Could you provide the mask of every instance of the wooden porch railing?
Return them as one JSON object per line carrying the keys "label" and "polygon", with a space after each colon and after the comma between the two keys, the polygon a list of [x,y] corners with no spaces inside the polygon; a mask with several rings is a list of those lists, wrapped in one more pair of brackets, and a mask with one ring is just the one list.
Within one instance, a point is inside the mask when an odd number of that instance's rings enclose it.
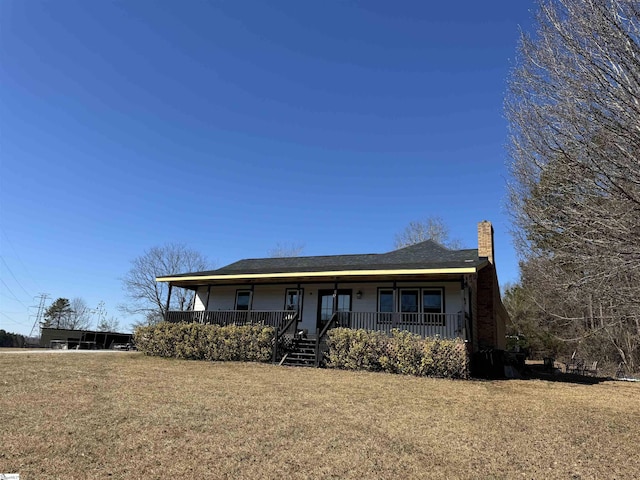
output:
{"label": "wooden porch railing", "polygon": [[464,320],[462,312],[456,313],[391,313],[369,312],[338,312],[337,326],[355,329],[362,329],[374,331],[382,331],[388,334],[394,329],[406,331],[425,337],[439,336],[443,338],[453,338],[461,336],[464,330]]}
{"label": "wooden porch railing", "polygon": [[289,311],[289,320],[285,324],[280,327],[275,329],[274,345],[273,348],[272,362],[275,363],[278,361],[278,352],[280,339],[286,334],[290,334],[293,338],[297,332],[297,326],[299,321],[299,317],[297,312],[293,312]]}
{"label": "wooden porch railing", "polygon": [[393,329],[397,329],[410,332],[425,337],[457,338],[463,335],[465,326],[463,313],[391,313],[369,312],[336,312],[317,335],[315,352],[316,358],[316,366],[319,366],[321,357],[321,345],[330,329],[340,327],[373,331],[381,331],[390,336]]}
{"label": "wooden porch railing", "polygon": [[273,350],[272,361],[276,363],[280,339],[287,333],[293,336],[296,332],[299,319],[298,313],[294,311],[260,311],[253,310],[249,311],[171,311],[167,312],[166,321],[172,323],[178,323],[182,322],[224,326],[231,325],[244,325],[259,324],[271,326],[275,328],[275,335],[273,343]]}
{"label": "wooden porch railing", "polygon": [[[322,330],[317,331],[315,351],[316,355],[316,367],[320,362],[321,346],[326,337],[329,330],[338,327],[376,331],[381,331],[389,335],[393,329],[397,329],[410,332],[425,337],[454,338],[464,336],[466,326],[463,313],[391,313],[369,312],[336,312],[324,326]],[[258,324],[273,326],[276,330],[273,357],[274,363],[277,358],[278,341],[287,333],[295,334],[300,320],[297,312],[291,311],[243,311],[168,311],[166,321],[174,323],[184,322],[221,325],[219,326]]]}
{"label": "wooden porch railing", "polygon": [[[336,312],[322,331],[326,333],[328,329],[338,326],[355,329],[382,331],[390,334],[392,329],[406,330],[424,337],[437,335],[444,338],[454,338],[460,336],[465,326],[462,313],[391,313],[369,312]],[[231,310],[229,311],[167,311],[167,321],[174,323],[183,322],[222,325],[242,325],[259,323],[275,327],[279,330],[288,329],[292,326],[292,321],[295,311],[243,311]]]}
{"label": "wooden porch railing", "polygon": [[243,310],[231,310],[227,311],[171,311],[167,312],[166,321],[172,323],[186,322],[191,323],[210,324],[223,326],[230,325],[238,325],[261,324],[272,326],[280,330],[295,317],[297,318],[297,312],[291,311],[263,311],[253,310],[249,311]]}
{"label": "wooden porch railing", "polygon": [[340,326],[338,322],[339,316],[342,312],[335,312],[329,320],[324,326],[322,330],[318,331],[316,338],[315,355],[315,365],[317,368],[320,364],[321,344],[329,329]]}

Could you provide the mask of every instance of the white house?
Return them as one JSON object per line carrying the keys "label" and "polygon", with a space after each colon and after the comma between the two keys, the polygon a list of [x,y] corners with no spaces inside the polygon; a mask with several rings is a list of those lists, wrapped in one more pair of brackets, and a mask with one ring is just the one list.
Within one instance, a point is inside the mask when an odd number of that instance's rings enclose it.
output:
{"label": "white house", "polygon": [[393,328],[411,331],[423,336],[459,337],[467,341],[471,351],[487,348],[504,348],[507,314],[501,302],[494,259],[493,228],[489,221],[478,223],[478,249],[450,250],[430,240],[386,253],[275,258],[245,259],[215,270],[175,274],[156,278],[160,282],[169,282],[168,306],[172,288],[187,288],[196,292],[192,310],[187,312],[167,311],[165,320],[221,324],[259,322],[275,326],[280,333],[306,330],[310,337],[324,336],[329,328],[340,326],[389,332]]}

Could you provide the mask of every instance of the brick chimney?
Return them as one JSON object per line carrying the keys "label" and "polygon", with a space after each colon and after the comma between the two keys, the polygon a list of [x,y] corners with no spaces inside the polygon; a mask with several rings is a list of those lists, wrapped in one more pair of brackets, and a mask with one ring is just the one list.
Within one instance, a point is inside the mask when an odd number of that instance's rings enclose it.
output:
{"label": "brick chimney", "polygon": [[494,231],[491,222],[485,220],[478,223],[478,257],[487,257],[490,263],[494,265]]}

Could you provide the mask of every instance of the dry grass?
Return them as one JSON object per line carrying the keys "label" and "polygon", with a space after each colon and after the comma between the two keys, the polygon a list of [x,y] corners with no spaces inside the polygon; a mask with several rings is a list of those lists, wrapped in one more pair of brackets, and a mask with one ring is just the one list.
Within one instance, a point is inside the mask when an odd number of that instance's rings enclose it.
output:
{"label": "dry grass", "polygon": [[287,368],[256,364],[191,362],[146,357],[139,353],[81,354],[70,352],[63,354],[38,353],[0,354],[0,418],[1,422],[0,473],[19,472],[22,480],[48,478],[337,478],[619,478],[640,478],[637,456],[640,437],[640,385],[621,382],[581,385],[531,381],[451,381],[366,373]]}

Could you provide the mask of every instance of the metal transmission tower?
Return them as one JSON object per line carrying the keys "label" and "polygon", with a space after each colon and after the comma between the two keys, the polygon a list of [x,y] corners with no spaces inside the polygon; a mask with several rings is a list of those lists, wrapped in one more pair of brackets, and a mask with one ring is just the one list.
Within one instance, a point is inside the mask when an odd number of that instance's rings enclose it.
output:
{"label": "metal transmission tower", "polygon": [[28,338],[33,338],[34,333],[35,329],[41,325],[42,318],[44,313],[44,307],[46,300],[50,295],[45,293],[40,293],[39,297],[40,299],[36,316],[36,319],[33,325],[30,333]]}

